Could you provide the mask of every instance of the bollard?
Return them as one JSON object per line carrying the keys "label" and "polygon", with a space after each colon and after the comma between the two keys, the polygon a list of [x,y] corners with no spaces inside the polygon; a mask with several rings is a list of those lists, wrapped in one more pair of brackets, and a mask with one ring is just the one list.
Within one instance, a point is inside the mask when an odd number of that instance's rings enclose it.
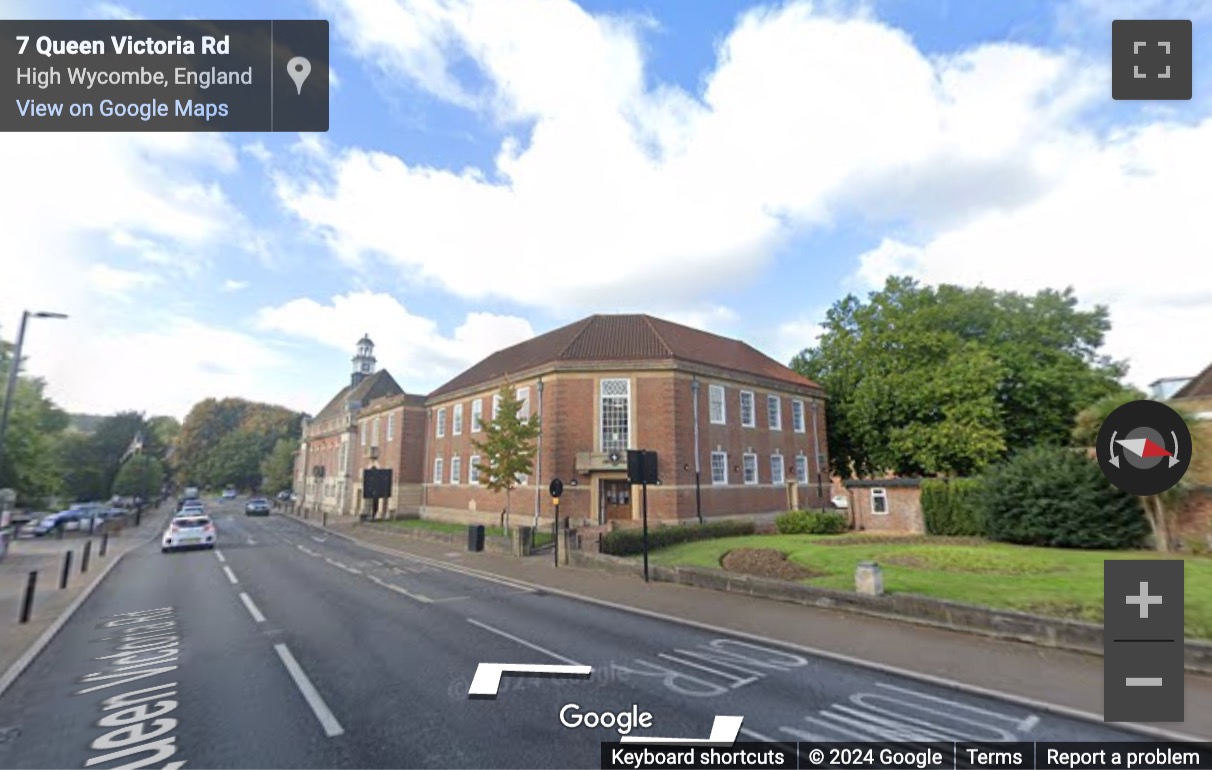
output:
{"label": "bollard", "polygon": [[136,508],[135,517],[135,526],[139,526],[141,523],[141,515],[142,511],[141,507]]}
{"label": "bollard", "polygon": [[88,569],[90,557],[92,541],[90,540],[85,542],[82,555],[81,568],[81,573],[86,573]]}
{"label": "bollard", "polygon": [[867,595],[878,596],[884,593],[881,567],[876,562],[860,562],[855,571],[856,592]]}
{"label": "bollard", "polygon": [[109,532],[103,532],[102,537],[99,555],[103,557],[106,555],[108,543],[109,536]]}
{"label": "bollard", "polygon": [[70,550],[65,552],[64,565],[63,563],[59,588],[66,589],[71,569],[72,557],[72,553]]}
{"label": "bollard", "polygon": [[24,624],[29,621],[36,588],[37,571],[30,571],[20,614],[20,623]]}

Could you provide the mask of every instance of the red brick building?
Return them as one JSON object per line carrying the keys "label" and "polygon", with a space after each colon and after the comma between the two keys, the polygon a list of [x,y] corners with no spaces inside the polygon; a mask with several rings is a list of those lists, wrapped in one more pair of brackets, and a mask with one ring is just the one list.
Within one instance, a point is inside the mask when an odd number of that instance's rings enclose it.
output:
{"label": "red brick building", "polygon": [[819,386],[744,343],[645,315],[596,315],[497,352],[432,392],[427,400],[423,513],[435,517],[493,520],[505,509],[505,494],[491,492],[479,483],[473,439],[481,438],[480,421],[492,420],[500,385],[510,381],[523,401],[523,415],[539,415],[543,429],[535,469],[511,495],[513,516],[552,515],[547,483],[558,476],[565,483],[560,515],[588,524],[640,520],[640,489],[627,483],[627,449],[656,450],[661,484],[647,489],[650,520],[684,521],[827,506],[830,489],[826,452],[824,394]]}

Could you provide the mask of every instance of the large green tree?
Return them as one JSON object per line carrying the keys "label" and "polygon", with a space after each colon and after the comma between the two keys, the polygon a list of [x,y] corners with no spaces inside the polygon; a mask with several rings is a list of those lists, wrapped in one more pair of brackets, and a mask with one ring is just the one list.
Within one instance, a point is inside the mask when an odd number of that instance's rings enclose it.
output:
{"label": "large green tree", "polygon": [[177,481],[184,486],[192,484],[215,488],[231,485],[247,489],[260,488],[261,465],[272,453],[277,442],[282,439],[299,440],[301,427],[301,414],[279,406],[235,398],[215,399],[211,398],[197,403],[186,417],[177,438],[174,464]]}
{"label": "large green tree", "polygon": [[[2,454],[0,458],[0,488],[12,488],[18,493],[17,505],[21,507],[41,507],[48,499],[60,493],[63,485],[58,461],[57,441],[70,422],[70,418],[45,395],[45,381],[20,374],[17,381]],[[3,408],[4,389],[12,361],[13,345],[0,339],[0,408]]]}
{"label": "large green tree", "polygon": [[1045,290],[1032,295],[947,285],[929,287],[905,277],[894,277],[864,301],[849,294],[828,311],[819,345],[803,351],[790,363],[794,369],[820,383],[826,389],[829,444],[834,471],[843,477],[896,473],[902,475],[969,475],[1014,451],[1031,445],[1068,443],[1077,411],[1116,390],[1126,367],[1099,353],[1110,324],[1105,307],[1081,310],[1072,291]]}
{"label": "large green tree", "polygon": [[478,465],[480,483],[492,491],[504,491],[506,495],[506,506],[501,518],[507,527],[511,503],[511,493],[519,484],[519,478],[533,472],[540,424],[537,414],[522,418],[521,409],[523,403],[517,396],[513,384],[505,382],[497,395],[499,412],[496,417],[483,423],[483,440],[472,439],[471,443],[480,453],[481,460]]}
{"label": "large green tree", "polygon": [[284,438],[278,440],[269,456],[264,459],[261,466],[262,488],[269,492],[278,492],[291,489],[293,485],[295,454],[299,444],[297,440]]}
{"label": "large green tree", "polygon": [[139,454],[129,458],[119,469],[112,488],[113,494],[125,497],[140,497],[146,500],[151,500],[159,496],[165,480],[165,469],[160,460],[150,455]]}

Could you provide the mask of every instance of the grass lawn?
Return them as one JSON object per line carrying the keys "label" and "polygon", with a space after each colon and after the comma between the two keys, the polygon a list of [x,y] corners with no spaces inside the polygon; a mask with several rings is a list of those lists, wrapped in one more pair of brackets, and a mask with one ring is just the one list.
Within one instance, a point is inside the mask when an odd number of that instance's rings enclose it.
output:
{"label": "grass lawn", "polygon": [[[1103,621],[1103,560],[1180,557],[1146,552],[1113,552],[1039,548],[968,540],[920,539],[915,542],[879,542],[870,537],[851,536],[757,535],[685,543],[651,553],[650,560],[660,565],[720,568],[720,560],[731,548],[778,548],[792,561],[824,574],[800,582],[826,588],[854,590],[854,570],[859,561],[877,561],[883,569],[886,592],[916,594],[973,604],[1019,610],[1045,615],[1097,622]],[[1212,558],[1186,556],[1185,581],[1185,616],[1187,637],[1212,640]]]}
{"label": "grass lawn", "polygon": [[[442,521],[418,519],[402,519],[388,522],[392,526],[409,529],[420,529],[437,532],[466,535],[468,525]],[[506,537],[503,527],[486,526],[484,534],[488,537]]]}

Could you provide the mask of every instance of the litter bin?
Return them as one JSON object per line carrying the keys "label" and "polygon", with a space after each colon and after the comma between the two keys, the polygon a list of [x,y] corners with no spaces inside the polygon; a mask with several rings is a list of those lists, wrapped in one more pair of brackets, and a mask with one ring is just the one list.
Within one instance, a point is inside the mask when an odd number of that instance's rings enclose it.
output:
{"label": "litter bin", "polygon": [[484,550],[485,538],[485,525],[469,525],[468,530],[468,550],[472,552],[480,552]]}

